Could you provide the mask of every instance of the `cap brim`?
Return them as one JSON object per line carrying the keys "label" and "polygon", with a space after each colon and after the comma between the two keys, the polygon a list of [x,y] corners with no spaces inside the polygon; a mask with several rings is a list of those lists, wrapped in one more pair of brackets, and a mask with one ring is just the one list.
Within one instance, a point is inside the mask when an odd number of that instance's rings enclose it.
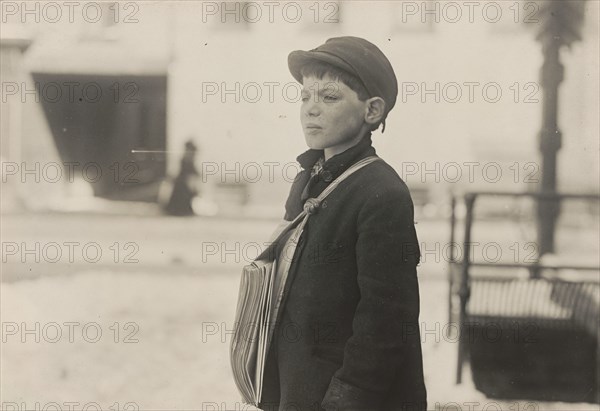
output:
{"label": "cap brim", "polygon": [[338,57],[328,53],[317,51],[309,51],[297,50],[290,53],[288,57],[288,65],[291,75],[300,83],[302,83],[303,79],[301,72],[302,67],[309,63],[316,61],[327,63],[333,66],[341,69],[351,74],[356,75],[353,68],[344,61]]}

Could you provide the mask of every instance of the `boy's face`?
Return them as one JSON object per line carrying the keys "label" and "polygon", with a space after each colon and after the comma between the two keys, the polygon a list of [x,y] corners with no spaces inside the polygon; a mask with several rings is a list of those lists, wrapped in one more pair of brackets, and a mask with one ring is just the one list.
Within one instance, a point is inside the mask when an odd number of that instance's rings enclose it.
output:
{"label": "boy's face", "polygon": [[359,100],[357,93],[342,82],[325,75],[322,80],[312,76],[303,78],[301,117],[301,122],[307,145],[312,149],[329,149],[346,144],[357,137],[363,126],[368,103]]}

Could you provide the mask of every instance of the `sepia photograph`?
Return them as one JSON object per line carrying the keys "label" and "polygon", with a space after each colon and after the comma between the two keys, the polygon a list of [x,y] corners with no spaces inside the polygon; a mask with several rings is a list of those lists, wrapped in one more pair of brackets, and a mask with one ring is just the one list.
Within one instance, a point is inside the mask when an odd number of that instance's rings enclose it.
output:
{"label": "sepia photograph", "polygon": [[133,0],[105,1],[0,0],[0,248],[0,410],[14,411],[600,411],[600,0],[339,0],[267,1]]}

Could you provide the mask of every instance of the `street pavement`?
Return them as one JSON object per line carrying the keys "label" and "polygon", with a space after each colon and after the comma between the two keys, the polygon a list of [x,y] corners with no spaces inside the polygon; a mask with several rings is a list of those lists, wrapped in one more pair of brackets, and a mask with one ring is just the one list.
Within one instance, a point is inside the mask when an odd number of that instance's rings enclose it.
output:
{"label": "street pavement", "polygon": [[[14,214],[1,216],[3,253],[1,301],[3,334],[2,355],[2,410],[25,404],[27,409],[44,409],[44,405],[77,402],[82,405],[96,403],[103,409],[181,410],[243,410],[252,408],[239,403],[230,372],[228,353],[241,266],[250,261],[278,224],[278,220],[254,220],[211,218],[184,218],[149,216],[110,216],[99,214]],[[448,225],[443,221],[424,221],[417,224],[420,240],[429,252],[419,270],[421,290],[421,331],[430,410],[598,410],[597,405],[586,404],[538,403],[527,401],[500,401],[488,398],[476,391],[466,365],[463,385],[454,385],[458,340],[447,336],[447,263]],[[524,235],[522,231],[494,223],[479,233],[482,242],[502,238],[506,246]]]}

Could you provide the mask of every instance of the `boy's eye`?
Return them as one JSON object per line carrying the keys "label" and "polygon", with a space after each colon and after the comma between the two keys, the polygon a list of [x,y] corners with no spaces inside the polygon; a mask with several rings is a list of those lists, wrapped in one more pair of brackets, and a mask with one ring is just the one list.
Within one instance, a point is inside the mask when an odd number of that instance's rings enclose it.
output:
{"label": "boy's eye", "polygon": [[301,96],[301,101],[304,102],[308,101],[310,99],[310,95],[307,93],[302,93]]}
{"label": "boy's eye", "polygon": [[325,101],[335,101],[339,100],[339,97],[335,95],[325,95],[324,98]]}

